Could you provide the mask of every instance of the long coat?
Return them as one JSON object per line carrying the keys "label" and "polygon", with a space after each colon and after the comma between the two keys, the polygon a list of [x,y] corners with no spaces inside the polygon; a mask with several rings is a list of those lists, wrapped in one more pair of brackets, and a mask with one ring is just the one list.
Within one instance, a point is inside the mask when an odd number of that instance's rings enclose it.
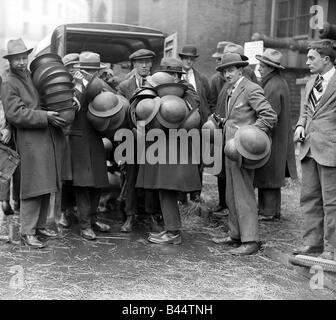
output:
{"label": "long coat", "polygon": [[91,125],[87,118],[87,114],[89,101],[84,93],[80,97],[81,109],[77,112],[73,122],[68,129],[66,133],[69,137],[69,141],[71,157],[71,161],[72,181],[74,186],[102,188],[109,186],[108,181],[106,161],[106,155],[101,135]]}
{"label": "long coat", "polygon": [[210,98],[210,88],[208,80],[206,76],[194,69],[193,70],[195,79],[196,87],[196,91],[198,95],[200,100],[200,104],[201,124],[204,124],[207,120],[210,114],[210,104],[209,106]]}
{"label": "long coat", "polygon": [[262,87],[264,88],[265,96],[277,114],[278,118],[277,124],[273,130],[271,137],[272,141],[271,155],[269,160],[265,166],[255,171],[255,176],[254,185],[258,188],[279,188],[284,185],[285,181],[286,167],[287,167],[290,175],[293,179],[297,178],[293,138],[293,132],[291,122],[290,94],[287,82],[276,72],[271,72],[262,82]]}
{"label": "long coat", "polygon": [[212,113],[216,111],[216,108],[219,95],[224,85],[226,80],[225,79],[221,72],[217,72],[211,77],[210,82],[210,91],[209,100],[210,112]]}
{"label": "long coat", "polygon": [[[136,186],[138,188],[157,190],[171,190],[185,192],[201,191],[201,183],[198,166],[199,165],[191,163],[191,147],[188,151],[188,164],[181,164],[178,159],[180,159],[179,147],[178,143],[177,158],[177,164],[168,164],[149,164],[148,162],[139,165],[139,171]],[[189,103],[194,108],[199,108],[199,99],[193,87],[184,81],[180,81],[189,87],[183,99]],[[167,159],[169,155],[168,150],[168,137],[165,144]],[[151,144],[147,142],[146,147],[146,151]]]}
{"label": "long coat", "polygon": [[39,95],[33,84],[29,71],[11,71],[6,82],[2,85],[2,96],[6,118],[15,127],[16,131],[15,137],[17,150],[21,158],[21,199],[27,199],[55,192],[59,190],[61,185],[62,171],[62,161],[64,152],[65,138],[61,128],[54,127],[48,124],[47,111],[42,110],[40,104]]}
{"label": "long coat", "polygon": [[316,78],[314,77],[308,81],[305,91],[304,104],[297,125],[304,126],[306,138],[301,144],[299,158],[302,161],[309,151],[316,162],[323,166],[336,167],[336,134],[335,130],[336,124],[336,72],[329,81],[328,85],[324,93],[316,105],[314,112],[309,104],[308,100]]}

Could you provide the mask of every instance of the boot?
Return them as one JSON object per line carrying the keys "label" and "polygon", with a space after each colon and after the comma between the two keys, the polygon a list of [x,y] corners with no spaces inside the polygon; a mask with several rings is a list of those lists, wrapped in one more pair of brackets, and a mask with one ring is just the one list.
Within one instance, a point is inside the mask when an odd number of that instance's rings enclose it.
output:
{"label": "boot", "polygon": [[132,232],[133,228],[134,219],[134,215],[130,215],[132,216],[127,216],[127,219],[121,228],[121,232],[128,233]]}

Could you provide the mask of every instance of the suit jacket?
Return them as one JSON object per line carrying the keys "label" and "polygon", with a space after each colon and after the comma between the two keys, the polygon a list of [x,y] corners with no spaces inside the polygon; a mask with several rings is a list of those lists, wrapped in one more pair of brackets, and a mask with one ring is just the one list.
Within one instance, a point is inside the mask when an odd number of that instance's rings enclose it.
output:
{"label": "suit jacket", "polygon": [[307,84],[305,90],[304,104],[298,121],[297,126],[302,125],[305,129],[306,140],[301,145],[299,157],[301,161],[307,154],[310,149],[311,155],[320,165],[335,167],[336,165],[336,100],[336,72],[330,80],[326,89],[316,106],[315,111],[313,111],[308,102],[309,96],[314,84],[316,77],[313,77]]}
{"label": "suit jacket", "polygon": [[212,76],[210,80],[210,98],[209,100],[210,112],[213,113],[216,111],[216,107],[218,98],[221,91],[226,81],[221,72],[218,72]]}
{"label": "suit jacket", "polygon": [[210,104],[209,106],[210,98],[210,87],[207,79],[206,76],[194,69],[193,70],[195,79],[196,87],[197,95],[198,93],[201,102],[200,105],[201,123],[204,124],[207,120],[210,114]]}
{"label": "suit jacket", "polygon": [[233,93],[228,106],[227,105],[227,99],[225,99],[225,104],[226,116],[228,119],[224,128],[225,132],[226,141],[233,138],[238,128],[247,125],[254,125],[268,134],[277,122],[277,114],[272,108],[270,104],[265,98],[263,89],[258,85],[244,77],[243,79]]}

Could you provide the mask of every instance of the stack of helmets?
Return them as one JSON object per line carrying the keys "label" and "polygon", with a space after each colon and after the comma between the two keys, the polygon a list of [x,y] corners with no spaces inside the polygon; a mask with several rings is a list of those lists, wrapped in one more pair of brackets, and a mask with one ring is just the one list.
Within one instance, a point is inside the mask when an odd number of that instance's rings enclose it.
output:
{"label": "stack of helmets", "polygon": [[[166,72],[160,71],[152,75],[147,77],[147,81],[152,87],[152,89],[158,97],[154,98],[148,98],[139,102],[136,108],[136,114],[137,120],[145,120],[145,124],[150,128],[161,129],[165,130],[170,129],[178,129],[183,128],[188,130],[199,126],[200,122],[200,115],[197,109],[194,110],[183,98],[187,90],[187,86],[183,84],[174,82],[174,78]],[[151,99],[155,101],[150,101]]]}
{"label": "stack of helmets", "polygon": [[121,128],[125,127],[127,120],[126,116],[129,108],[129,103],[127,99],[120,95],[115,94],[112,92],[102,91],[92,100],[88,107],[87,117],[92,126],[105,137],[113,141],[116,131]]}
{"label": "stack of helmets", "polygon": [[265,165],[268,161],[270,157],[271,153],[271,140],[265,132],[253,125],[247,125],[239,128],[236,132],[234,138],[228,140],[225,146],[224,151],[225,155],[231,160],[237,162],[239,167],[242,167],[248,169],[255,169],[260,168]]}
{"label": "stack of helmets", "polygon": [[44,109],[48,111],[57,111],[62,118],[66,120],[67,124],[70,124],[74,119],[76,110],[73,104],[73,97],[74,93],[72,79],[71,75],[63,64],[61,57],[56,54],[48,53],[39,56],[32,61],[30,68],[32,74],[33,82],[39,93],[41,98],[41,103]]}

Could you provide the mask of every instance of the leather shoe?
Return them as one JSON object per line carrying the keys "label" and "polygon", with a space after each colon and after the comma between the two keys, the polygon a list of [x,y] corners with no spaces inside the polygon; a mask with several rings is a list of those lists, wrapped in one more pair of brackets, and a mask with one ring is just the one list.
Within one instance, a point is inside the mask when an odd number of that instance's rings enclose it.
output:
{"label": "leather shoe", "polygon": [[110,230],[111,229],[109,225],[98,221],[95,221],[92,225],[92,226],[96,231],[101,232],[109,232]]}
{"label": "leather shoe", "polygon": [[328,260],[335,261],[335,257],[334,252],[330,251],[325,251],[327,250],[323,251],[321,255],[319,255],[319,259],[320,258]]}
{"label": "leather shoe", "polygon": [[149,237],[154,238],[160,238],[166,233],[168,232],[165,230],[164,230],[160,232],[149,232]]}
{"label": "leather shoe", "polygon": [[90,228],[86,228],[88,229],[81,229],[80,233],[83,238],[87,240],[90,240],[91,241],[96,239],[96,235],[92,229]]}
{"label": "leather shoe", "polygon": [[53,230],[45,228],[41,228],[36,230],[36,234],[44,237],[51,238],[55,238],[59,235]]}
{"label": "leather shoe", "polygon": [[10,201],[2,201],[2,204],[1,205],[3,213],[7,216],[12,215],[14,215],[14,212],[9,202]]}
{"label": "leather shoe", "polygon": [[166,232],[162,232],[160,236],[153,237],[149,236],[148,241],[149,241],[156,244],[169,244],[180,245],[182,242],[182,237],[180,232],[176,233],[172,233],[168,231],[164,231]]}
{"label": "leather shoe", "polygon": [[132,214],[131,216],[127,216],[127,219],[123,225],[120,230],[121,232],[128,233],[132,232],[133,228],[134,217]]}
{"label": "leather shoe", "polygon": [[58,225],[64,228],[68,228],[70,227],[70,223],[66,216],[67,215],[63,212],[62,211],[61,216],[58,222]]}
{"label": "leather shoe", "polygon": [[241,243],[243,244],[239,247],[235,249],[232,249],[228,252],[231,253],[233,255],[241,255],[239,256],[246,255],[250,255],[255,253],[258,252],[258,251],[260,247],[259,243],[255,242],[247,242],[245,243]]}
{"label": "leather shoe", "polygon": [[306,245],[308,246],[303,246],[296,249],[293,252],[294,255],[303,254],[301,255],[317,254],[321,254],[323,251],[323,246],[310,246]]}
{"label": "leather shoe", "polygon": [[214,242],[218,244],[233,245],[240,245],[241,243],[241,241],[237,239],[234,239],[229,236],[225,237],[215,237],[211,239]]}
{"label": "leather shoe", "polygon": [[26,245],[30,247],[38,249],[41,248],[45,247],[45,244],[43,242],[39,241],[36,235],[24,235],[20,234],[21,241]]}
{"label": "leather shoe", "polygon": [[225,207],[220,204],[219,204],[211,211],[214,212],[220,212],[227,208],[228,207]]}

